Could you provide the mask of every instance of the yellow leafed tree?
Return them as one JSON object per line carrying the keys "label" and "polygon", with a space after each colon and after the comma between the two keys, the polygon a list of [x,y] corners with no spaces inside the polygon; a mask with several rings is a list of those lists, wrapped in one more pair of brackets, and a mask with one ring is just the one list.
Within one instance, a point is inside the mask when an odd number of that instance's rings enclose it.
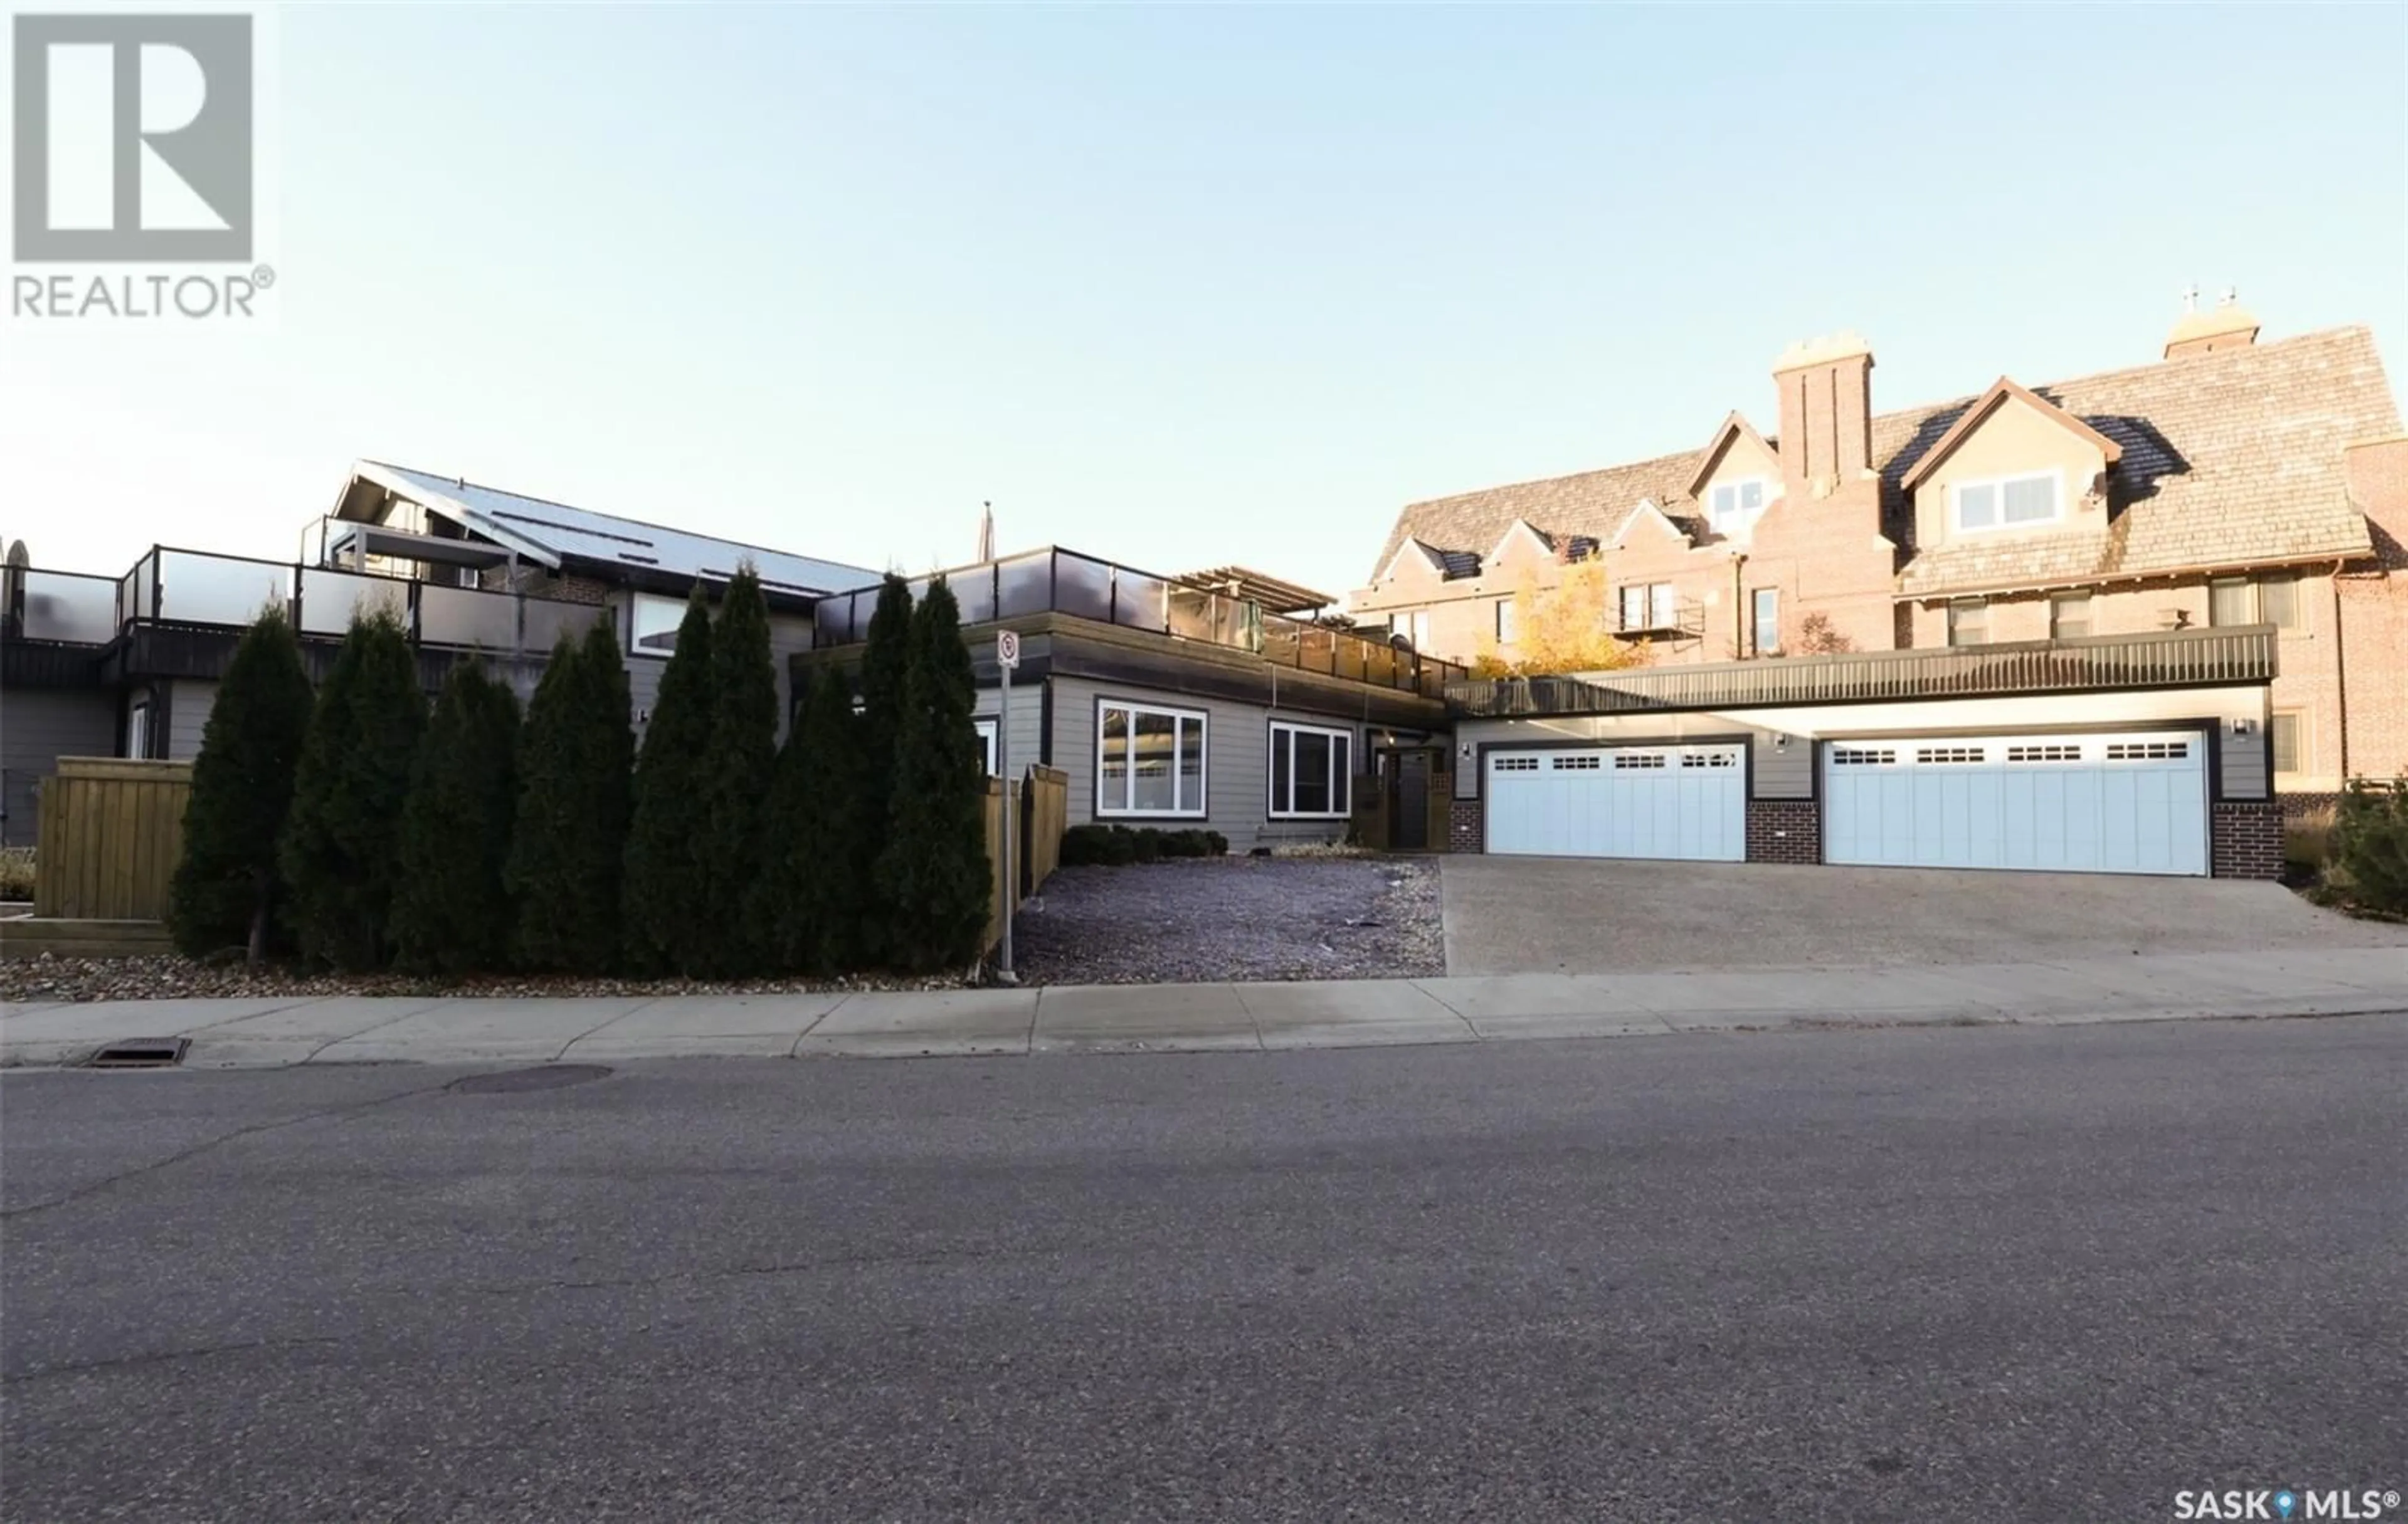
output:
{"label": "yellow leafed tree", "polygon": [[1602,558],[1594,557],[1561,568],[1561,579],[1552,586],[1541,586],[1534,573],[1525,575],[1511,600],[1515,638],[1509,652],[1490,634],[1471,665],[1474,677],[1536,676],[1619,669],[1645,664],[1645,650],[1637,643],[1616,638],[1612,591]]}

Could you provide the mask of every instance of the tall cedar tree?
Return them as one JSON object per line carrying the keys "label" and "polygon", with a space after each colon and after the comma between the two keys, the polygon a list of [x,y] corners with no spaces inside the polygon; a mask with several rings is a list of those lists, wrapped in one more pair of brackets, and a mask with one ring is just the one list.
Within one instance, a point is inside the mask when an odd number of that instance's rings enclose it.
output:
{"label": "tall cedar tree", "polygon": [[172,880],[169,920],[177,947],[195,959],[241,945],[254,966],[267,955],[283,892],[278,853],[313,705],[313,693],[291,624],[280,606],[265,609],[241,639],[220,685],[193,769],[183,825],[183,848]]}
{"label": "tall cedar tree", "polygon": [[727,588],[712,639],[713,710],[703,790],[707,812],[703,854],[708,890],[705,901],[710,934],[702,945],[701,972],[719,977],[743,977],[764,967],[768,931],[755,917],[778,912],[762,901],[755,888],[764,864],[763,832],[775,768],[779,712],[767,610],[757,574],[749,563],[740,565]]}
{"label": "tall cedar tree", "polygon": [[898,924],[891,907],[881,901],[876,866],[886,826],[892,818],[896,778],[897,746],[902,719],[913,620],[913,601],[907,582],[891,572],[883,578],[867,632],[860,676],[857,745],[867,782],[859,802],[871,827],[849,876],[859,890],[861,913],[855,956],[862,967],[894,961],[900,949],[888,934]]}
{"label": "tall cedar tree", "polygon": [[379,607],[354,618],[319,696],[295,776],[294,800],[281,844],[280,865],[290,890],[289,915],[303,959],[351,972],[382,968],[393,953],[391,909],[400,873],[400,826],[420,742],[427,725],[427,703],[418,684],[416,656],[399,620],[389,608]]}
{"label": "tall cedar tree", "polygon": [[393,933],[398,963],[414,971],[454,976],[507,967],[513,908],[503,880],[516,804],[520,717],[517,700],[508,686],[490,677],[477,662],[464,660],[448,674],[419,756],[401,825],[401,877],[393,896]]}
{"label": "tall cedar tree", "polygon": [[940,578],[922,600],[912,619],[905,700],[896,749],[894,804],[877,877],[898,933],[888,961],[913,973],[966,967],[981,955],[992,886],[982,819],[985,781],[972,713],[975,696],[973,668],[960,634],[958,604]]}
{"label": "tall cedar tree", "polygon": [[768,955],[777,970],[821,975],[849,972],[858,967],[863,881],[850,869],[872,854],[880,833],[861,804],[867,784],[859,746],[859,728],[845,678],[834,668],[823,668],[813,677],[789,737],[779,755],[765,836],[767,858],[761,878],[763,902],[755,921],[768,930]]}
{"label": "tall cedar tree", "polygon": [[521,752],[519,801],[505,881],[519,904],[513,948],[520,966],[535,971],[582,974],[608,973],[619,959],[621,889],[628,819],[633,755],[628,683],[612,620],[604,618],[574,644],[565,633],[530,705]]}
{"label": "tall cedar tree", "polygon": [[695,974],[712,935],[704,847],[708,808],[704,789],[714,716],[715,668],[710,611],[697,584],[678,632],[676,645],[664,668],[635,771],[624,879],[624,948],[629,971],[643,975]]}

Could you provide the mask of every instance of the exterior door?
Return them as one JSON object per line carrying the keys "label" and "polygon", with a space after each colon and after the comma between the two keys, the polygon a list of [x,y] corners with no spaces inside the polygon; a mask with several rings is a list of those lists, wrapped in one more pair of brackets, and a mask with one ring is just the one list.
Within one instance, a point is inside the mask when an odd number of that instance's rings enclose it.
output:
{"label": "exterior door", "polygon": [[1739,862],[1744,859],[1745,767],[1741,745],[1652,745],[1491,751],[1486,760],[1486,848],[1490,853]]}
{"label": "exterior door", "polygon": [[2205,737],[2197,731],[1828,741],[1823,758],[1825,862],[1841,863],[2199,876],[2209,872]]}

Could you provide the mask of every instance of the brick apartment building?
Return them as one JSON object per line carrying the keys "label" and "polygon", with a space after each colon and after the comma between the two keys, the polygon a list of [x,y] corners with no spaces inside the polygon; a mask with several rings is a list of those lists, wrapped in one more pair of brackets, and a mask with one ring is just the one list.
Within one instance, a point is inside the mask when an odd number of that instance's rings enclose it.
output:
{"label": "brick apartment building", "polygon": [[2229,303],[2183,316],[2154,363],[2029,388],[2003,376],[1976,396],[1875,414],[1870,349],[1851,334],[1793,347],[1775,363],[1778,433],[1765,435],[1734,411],[1697,449],[1592,472],[1416,503],[1402,510],[1352,611],[1451,660],[1513,656],[1520,610],[1560,581],[1566,563],[1602,557],[1608,626],[1658,666],[1822,653],[1974,646],[2221,626],[2274,625],[2280,656],[2266,728],[2276,788],[2288,803],[2338,789],[2345,777],[2408,775],[2408,440],[2370,332],[2352,326],[2260,344],[2257,320]]}

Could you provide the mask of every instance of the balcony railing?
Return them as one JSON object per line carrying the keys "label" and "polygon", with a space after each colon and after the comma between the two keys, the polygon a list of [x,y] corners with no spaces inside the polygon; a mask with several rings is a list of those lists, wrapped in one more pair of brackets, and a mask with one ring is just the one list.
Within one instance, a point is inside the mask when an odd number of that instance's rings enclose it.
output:
{"label": "balcony railing", "polygon": [[[1467,672],[1461,665],[1391,647],[1385,639],[1264,613],[1257,604],[1055,548],[941,573],[959,603],[965,626],[1053,612],[1249,652],[1282,665],[1438,698]],[[817,606],[815,643],[824,648],[864,641],[879,591],[872,588],[823,599]],[[915,601],[928,590],[934,576],[910,580]]]}
{"label": "balcony railing", "polygon": [[1847,702],[2010,695],[2086,690],[2211,686],[2272,680],[2277,669],[2274,627],[2258,626],[2071,638],[2058,641],[1766,660],[1558,677],[1452,681],[1444,691],[1451,708],[1467,717],[1498,718],[1787,706]]}
{"label": "balcony railing", "polygon": [[11,638],[106,646],[133,622],[246,628],[269,605],[284,609],[303,635],[339,637],[356,616],[380,606],[392,611],[416,643],[492,651],[548,651],[561,633],[580,633],[607,611],[595,605],[295,563],[154,547],[121,579],[22,567],[8,573],[7,623]]}

